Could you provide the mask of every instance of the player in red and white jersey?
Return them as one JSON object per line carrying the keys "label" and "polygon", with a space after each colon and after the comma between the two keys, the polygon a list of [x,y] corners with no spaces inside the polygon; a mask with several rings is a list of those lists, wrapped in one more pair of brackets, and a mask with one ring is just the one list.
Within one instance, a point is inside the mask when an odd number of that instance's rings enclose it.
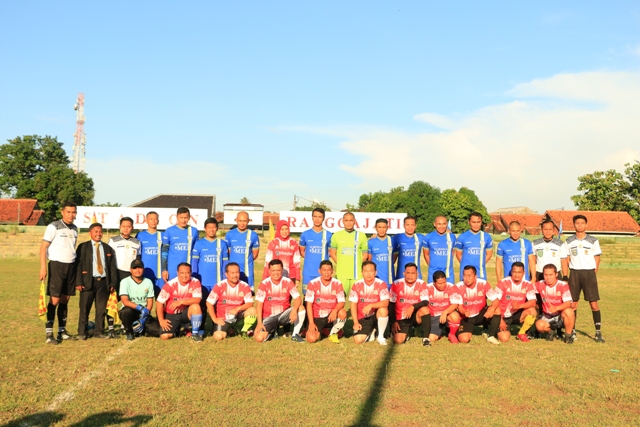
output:
{"label": "player in red and white jersey", "polygon": [[200,306],[202,296],[201,283],[196,279],[191,276],[191,265],[185,262],[178,265],[177,277],[165,283],[156,301],[157,305],[156,312],[160,325],[162,329],[161,338],[166,340],[178,335],[182,323],[191,322],[192,330],[192,339],[197,342],[202,342],[202,337],[198,334],[202,321],[202,312]]}
{"label": "player in red and white jersey", "polygon": [[292,280],[283,276],[283,264],[281,260],[275,259],[269,262],[270,277],[260,283],[256,296],[257,306],[256,304],[257,323],[254,335],[255,341],[264,342],[277,336],[277,328],[290,323],[294,323],[292,342],[305,342],[300,333],[306,313],[302,305],[302,299],[295,285]]}
{"label": "player in red and white jersey", "polygon": [[243,326],[240,332],[243,336],[247,336],[247,332],[255,323],[257,318],[256,311],[253,307],[253,298],[251,290],[249,286],[246,282],[240,280],[240,268],[237,263],[231,262],[225,266],[225,273],[226,279],[216,284],[210,293],[206,301],[207,310],[214,324],[214,339],[220,341],[226,338],[229,331],[239,320],[243,320]]}
{"label": "player in red and white jersey", "polygon": [[288,221],[284,220],[279,220],[276,226],[275,239],[270,242],[268,246],[265,258],[265,267],[263,273],[263,280],[270,276],[268,264],[272,259],[280,259],[283,263],[283,276],[291,279],[295,284],[300,278],[300,252],[298,242],[290,237],[290,230]]}
{"label": "player in red and white jersey", "polygon": [[373,261],[366,260],[362,264],[362,274],[363,278],[354,283],[349,294],[349,301],[355,305],[356,309],[352,308],[351,313],[354,333],[353,338],[356,344],[372,341],[375,336],[376,329],[373,322],[377,322],[377,327],[378,335],[377,342],[381,345],[387,345],[384,334],[389,322],[389,313],[388,309],[389,301],[389,291],[386,283],[376,277],[377,270],[376,265]]}
{"label": "player in red and white jersey", "polygon": [[[462,304],[459,305],[458,311],[461,316],[461,323],[457,338],[462,343],[467,343],[471,341],[473,330],[476,325],[482,325],[485,329],[488,325],[488,329],[487,342],[494,344],[500,344],[497,335],[501,319],[498,294],[493,290],[488,282],[482,279],[478,279],[475,266],[464,266],[463,273],[463,281],[457,284],[462,298]],[[491,301],[491,305],[487,305],[487,300]]]}
{"label": "player in red and white jersey", "polygon": [[512,264],[510,275],[499,281],[494,291],[497,293],[500,300],[499,306],[502,318],[500,324],[498,335],[498,339],[502,342],[506,342],[511,338],[510,327],[513,324],[522,324],[516,338],[523,342],[530,342],[526,332],[534,325],[537,316],[536,305],[536,294],[532,283],[524,279],[525,275],[525,267],[524,263],[517,261]]}
{"label": "player in red and white jersey", "polygon": [[432,276],[433,282],[427,284],[427,288],[430,314],[431,318],[431,328],[429,338],[430,342],[438,341],[444,333],[445,329],[445,324],[448,322],[449,331],[448,338],[451,343],[455,344],[459,343],[456,334],[460,325],[460,317],[457,311],[458,305],[462,303],[462,298],[459,292],[459,288],[452,283],[447,282],[446,273],[437,269]]}
{"label": "player in red and white jersey", "polygon": [[308,319],[309,324],[306,336],[307,343],[316,343],[321,337],[322,332],[325,327],[331,327],[328,336],[331,341],[337,343],[339,342],[338,332],[343,328],[346,322],[347,314],[344,309],[345,301],[345,295],[342,283],[333,277],[333,265],[330,260],[325,260],[320,263],[319,272],[321,276],[308,282],[307,291],[305,295],[306,311],[311,314]]}
{"label": "player in red and white jersey", "polygon": [[423,330],[422,346],[430,346],[431,344],[429,337],[431,334],[431,319],[429,307],[428,308],[429,297],[426,283],[418,278],[418,271],[416,263],[409,263],[405,264],[403,278],[396,280],[390,290],[390,305],[389,309],[391,317],[393,340],[394,344],[401,344],[405,342],[410,338],[409,333],[411,328],[421,325]]}
{"label": "player in red and white jersey", "polygon": [[544,280],[540,281],[535,284],[535,289],[542,299],[542,313],[539,317],[536,323],[536,329],[542,333],[547,333],[547,340],[552,341],[556,336],[557,330],[564,326],[565,332],[564,342],[571,344],[574,342],[573,330],[575,323],[575,317],[574,310],[570,307],[573,301],[568,283],[557,279],[557,267],[553,264],[548,264],[543,269],[543,274]]}

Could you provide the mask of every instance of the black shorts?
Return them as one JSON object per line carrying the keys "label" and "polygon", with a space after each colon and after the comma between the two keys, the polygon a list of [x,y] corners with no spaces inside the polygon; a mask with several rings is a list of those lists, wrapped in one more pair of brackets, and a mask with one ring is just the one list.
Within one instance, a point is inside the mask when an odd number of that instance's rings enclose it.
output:
{"label": "black shorts", "polygon": [[178,314],[165,314],[165,318],[171,322],[171,329],[168,331],[162,331],[161,334],[167,334],[169,333],[174,335],[174,337],[177,336],[180,330],[182,323],[189,323],[190,321],[188,315],[188,311],[186,308],[182,313]]}
{"label": "black shorts", "polygon": [[595,270],[578,270],[570,269],[569,286],[573,301],[578,303],[580,296],[580,292],[584,291],[584,300],[589,302],[596,301],[600,299],[599,295],[597,278],[596,275]]}
{"label": "black shorts", "polygon": [[417,323],[415,315],[415,311],[414,310],[414,315],[409,319],[403,319],[397,320],[398,323],[400,327],[400,329],[399,333],[404,334],[408,334],[411,328],[417,326]]}
{"label": "black shorts", "polygon": [[327,317],[321,318],[315,318],[314,316],[314,322],[320,334],[322,334],[322,330],[326,327],[330,329],[331,328],[332,328],[335,323],[335,321],[333,322],[329,322],[328,319],[328,315]]}
{"label": "black shorts", "polygon": [[538,317],[538,320],[542,320],[550,324],[550,325],[554,323],[557,325],[557,328],[561,328],[564,326],[562,317],[560,313],[553,315],[546,313],[544,313]]}
{"label": "black shorts", "polygon": [[509,327],[513,324],[517,324],[515,325],[521,324],[520,319],[524,309],[520,309],[514,312],[513,312],[511,316],[509,317],[503,317],[505,324]]}
{"label": "black shorts", "polygon": [[358,331],[354,331],[354,335],[363,334],[368,336],[371,333],[375,326],[377,322],[377,317],[374,315],[367,317],[358,320],[362,328]]}
{"label": "black shorts", "polygon": [[66,263],[55,261],[50,261],[48,265],[48,279],[47,294],[53,297],[70,296],[74,296],[76,293],[75,285],[76,271],[74,263]]}
{"label": "black shorts", "polygon": [[460,327],[457,334],[466,333],[473,333],[473,330],[476,325],[488,325],[489,320],[484,317],[489,307],[484,307],[479,313],[479,314],[473,317],[469,318],[463,317],[461,320]]}

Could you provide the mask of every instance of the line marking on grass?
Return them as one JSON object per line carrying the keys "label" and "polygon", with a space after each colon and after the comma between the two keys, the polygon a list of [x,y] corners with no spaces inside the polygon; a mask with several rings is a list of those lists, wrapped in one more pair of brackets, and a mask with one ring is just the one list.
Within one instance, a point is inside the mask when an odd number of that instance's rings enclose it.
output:
{"label": "line marking on grass", "polygon": [[[85,387],[90,381],[103,374],[103,369],[96,369],[83,376],[77,383],[73,385],[67,390],[55,396],[51,404],[45,407],[45,410],[49,412],[54,412],[63,404],[72,400],[76,397],[76,393]],[[126,341],[125,344],[120,347],[107,356],[104,362],[109,363],[121,354],[131,345],[136,342],[135,340],[133,341]],[[21,423],[21,427],[33,427],[39,424],[39,420],[31,420],[31,422],[35,422],[37,424],[32,424],[28,422]]]}

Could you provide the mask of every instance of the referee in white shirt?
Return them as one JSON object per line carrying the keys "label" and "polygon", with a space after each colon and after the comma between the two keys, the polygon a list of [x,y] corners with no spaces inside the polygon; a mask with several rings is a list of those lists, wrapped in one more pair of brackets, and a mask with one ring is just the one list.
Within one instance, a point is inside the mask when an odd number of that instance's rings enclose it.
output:
{"label": "referee in white shirt", "polygon": [[543,237],[538,239],[533,240],[532,245],[534,254],[536,258],[536,281],[544,280],[543,275],[543,270],[546,265],[552,264],[556,267],[558,274],[558,279],[568,280],[562,277],[562,259],[567,257],[566,250],[562,240],[554,236],[555,226],[552,220],[549,219],[541,223]]}
{"label": "referee in white shirt", "polygon": [[[590,303],[595,327],[595,341],[599,343],[605,343],[601,333],[601,315],[598,303],[600,299],[596,274],[599,268],[601,251],[598,239],[586,233],[587,219],[584,215],[578,214],[573,217],[573,223],[576,234],[565,241],[565,257],[562,261],[562,271],[565,276],[569,273],[569,285],[573,299],[572,308],[574,308],[577,320],[577,307],[581,291],[584,292],[584,299]],[[573,334],[575,335],[575,328]]]}
{"label": "referee in white shirt", "polygon": [[[78,229],[73,223],[77,214],[77,207],[75,203],[65,202],[61,210],[62,219],[51,223],[46,228],[40,251],[40,281],[44,281],[48,275],[47,293],[50,297],[47,308],[46,335],[46,343],[56,345],[59,341],[71,339],[66,330],[66,325],[68,309],[68,303],[71,296],[76,294],[75,283],[75,275],[76,245],[78,234]],[[57,306],[58,328],[57,341],[53,335],[53,326]]]}
{"label": "referee in white shirt", "polygon": [[[120,219],[119,226],[120,235],[110,238],[108,245],[113,249],[115,253],[118,276],[117,280],[116,289],[115,289],[118,301],[120,301],[120,282],[130,276],[131,276],[130,267],[133,260],[140,259],[141,255],[141,242],[136,238],[131,236],[133,229],[133,219],[129,217],[124,217]],[[113,332],[114,328],[114,318],[106,314],[109,332]]]}

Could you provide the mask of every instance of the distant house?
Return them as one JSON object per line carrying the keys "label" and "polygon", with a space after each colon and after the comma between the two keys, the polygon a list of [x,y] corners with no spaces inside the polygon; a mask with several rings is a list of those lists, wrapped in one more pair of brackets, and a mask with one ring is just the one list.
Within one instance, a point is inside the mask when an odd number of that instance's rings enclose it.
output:
{"label": "distant house", "polygon": [[484,230],[489,233],[496,234],[500,234],[506,232],[507,230],[501,219],[501,214],[490,213],[491,218],[491,222],[485,225]]}
{"label": "distant house", "polygon": [[193,209],[207,209],[207,217],[211,217],[212,214],[215,214],[216,202],[216,195],[187,195],[165,194],[160,194],[131,205],[133,207],[167,208],[174,208],[176,209],[183,206]]}
{"label": "distant house", "polygon": [[584,215],[587,219],[587,233],[597,235],[609,235],[632,236],[637,235],[640,231],[640,226],[631,216],[628,212],[614,211],[579,211],[557,210],[547,210],[543,216],[543,220],[550,219],[554,223],[557,232],[561,222],[563,229],[563,234],[575,234],[575,230],[573,226],[573,216],[579,214]]}
{"label": "distant house", "polygon": [[531,235],[536,235],[541,234],[541,228],[540,224],[543,216],[526,207],[514,207],[510,208],[502,208],[495,211],[490,214],[491,218],[491,223],[485,225],[484,231],[495,234],[508,233],[509,224],[514,221],[519,222],[524,233]]}
{"label": "distant house", "polygon": [[37,199],[0,199],[0,224],[11,224],[35,226],[36,225],[45,225],[44,218],[44,211],[38,208]]}

